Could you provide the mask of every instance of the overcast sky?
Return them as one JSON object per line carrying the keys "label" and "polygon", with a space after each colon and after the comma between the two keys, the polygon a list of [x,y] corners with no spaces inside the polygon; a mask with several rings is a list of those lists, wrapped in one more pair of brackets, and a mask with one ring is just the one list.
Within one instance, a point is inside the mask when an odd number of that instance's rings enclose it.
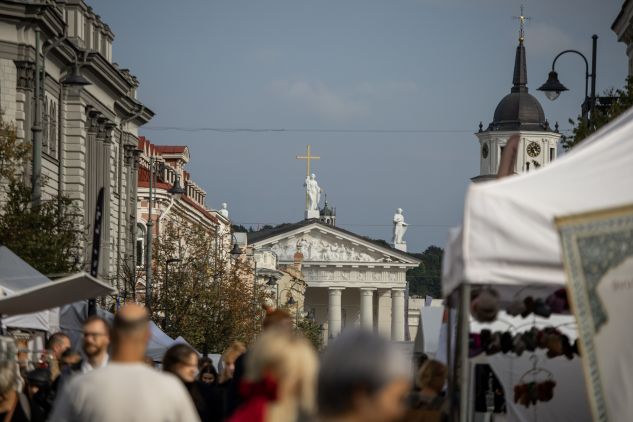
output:
{"label": "overcast sky", "polygon": [[[192,154],[188,169],[195,181],[207,191],[207,206],[217,208],[226,200],[235,223],[248,225],[293,222],[303,219],[305,163],[294,159],[309,143],[321,159],[313,165],[318,181],[337,210],[338,225],[364,235],[390,240],[393,211],[401,206],[410,228],[406,236],[410,251],[420,251],[432,244],[444,246],[448,228],[461,222],[464,196],[470,178],[478,174],[479,150],[475,132],[480,121],[487,126],[500,99],[510,91],[518,29],[519,1],[511,0],[179,0],[87,0],[115,33],[114,60],[140,78],[139,97],[157,116],[140,132],[156,144],[189,145]],[[618,43],[610,27],[622,4],[614,0],[524,1],[526,15],[531,17],[526,28],[528,88],[540,101],[550,122],[560,121],[562,129],[569,129],[568,118],[578,116],[584,92],[584,64],[578,56],[568,55],[557,62],[560,80],[571,90],[552,103],[536,90],[545,80],[555,54],[570,47],[591,55],[591,34],[598,33],[598,90],[623,86],[627,67],[624,43]],[[227,133],[203,131],[196,128],[359,130],[426,130],[422,133],[241,132]],[[159,129],[178,126],[192,131]]]}

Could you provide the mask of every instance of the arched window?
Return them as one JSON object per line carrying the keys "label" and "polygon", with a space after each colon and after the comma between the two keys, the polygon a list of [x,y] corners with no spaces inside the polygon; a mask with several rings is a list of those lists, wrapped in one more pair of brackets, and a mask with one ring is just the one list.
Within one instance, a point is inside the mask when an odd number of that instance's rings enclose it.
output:
{"label": "arched window", "polygon": [[49,128],[48,123],[49,119],[48,110],[48,102],[44,100],[44,106],[42,112],[42,144],[43,152],[49,154]]}
{"label": "arched window", "polygon": [[143,224],[137,223],[136,243],[135,254],[135,261],[137,267],[143,267],[145,263],[145,248],[146,228]]}

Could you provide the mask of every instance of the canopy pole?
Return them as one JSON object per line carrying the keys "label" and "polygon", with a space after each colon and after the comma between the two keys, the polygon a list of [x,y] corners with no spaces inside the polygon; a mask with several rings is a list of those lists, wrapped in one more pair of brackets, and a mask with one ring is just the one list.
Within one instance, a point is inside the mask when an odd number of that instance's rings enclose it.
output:
{"label": "canopy pole", "polygon": [[455,396],[455,388],[456,384],[455,369],[453,363],[455,359],[454,359],[452,347],[453,329],[453,315],[452,311],[453,295],[447,297],[446,301],[445,312],[447,312],[447,321],[446,356],[448,372],[448,398],[450,406],[449,407],[449,421],[455,421],[456,410]]}
{"label": "canopy pole", "polygon": [[469,345],[470,305],[471,286],[465,283],[460,287],[459,326],[458,334],[459,338],[458,345],[459,351],[458,355],[460,364],[459,366],[460,374],[459,417],[460,422],[468,422],[468,412],[470,405],[469,401],[470,383],[469,357],[468,352]]}

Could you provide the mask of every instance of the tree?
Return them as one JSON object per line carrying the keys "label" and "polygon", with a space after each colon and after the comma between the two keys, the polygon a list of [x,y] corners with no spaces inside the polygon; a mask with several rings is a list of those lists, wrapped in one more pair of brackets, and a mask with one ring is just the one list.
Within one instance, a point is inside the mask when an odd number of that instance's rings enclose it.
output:
{"label": "tree", "polygon": [[303,334],[312,344],[316,350],[320,350],[323,345],[323,334],[320,325],[316,323],[313,319],[307,318],[301,318],[297,324],[297,330]]}
{"label": "tree", "polygon": [[630,108],[633,104],[633,78],[628,77],[624,88],[616,90],[612,89],[605,91],[604,96],[612,99],[611,105],[596,106],[591,116],[590,122],[586,123],[580,117],[576,122],[572,119],[568,120],[573,127],[573,136],[569,137],[564,136],[561,142],[565,150],[569,150],[580,142]]}
{"label": "tree", "polygon": [[28,162],[30,148],[26,144],[17,140],[14,126],[0,121],[0,179],[3,190],[0,195],[4,199],[0,211],[0,244],[6,246],[37,270],[46,275],[64,274],[77,271],[83,266],[83,255],[81,249],[82,232],[78,226],[76,218],[78,212],[71,199],[61,195],[42,201],[37,207],[31,204],[32,188],[23,181],[24,168]]}
{"label": "tree", "polygon": [[[221,352],[234,340],[250,342],[259,331],[263,315],[262,305],[269,296],[264,289],[253,284],[253,271],[249,257],[243,256],[233,259],[229,250],[224,250],[217,241],[213,232],[177,217],[166,221],[159,237],[153,242],[153,302],[152,319],[172,337],[182,336],[199,350]],[[167,259],[179,258],[180,262],[171,264],[167,271]]]}
{"label": "tree", "polygon": [[409,291],[410,295],[424,297],[428,295],[434,298],[441,298],[441,273],[443,249],[436,246],[429,246],[423,253],[418,256],[422,263],[417,267],[407,271],[407,279],[409,282]]}

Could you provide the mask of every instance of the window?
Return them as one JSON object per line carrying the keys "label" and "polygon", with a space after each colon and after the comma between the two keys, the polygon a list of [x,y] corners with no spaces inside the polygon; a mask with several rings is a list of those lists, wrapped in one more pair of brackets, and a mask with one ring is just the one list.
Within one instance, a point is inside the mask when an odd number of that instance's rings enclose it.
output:
{"label": "window", "polygon": [[49,124],[50,128],[49,133],[49,154],[57,159],[57,143],[58,139],[57,126],[57,105],[51,101],[49,110],[50,118]]}
{"label": "window", "polygon": [[549,158],[550,162],[554,160],[555,160],[556,153],[556,149],[554,148],[550,148],[549,151]]}
{"label": "window", "polygon": [[135,252],[135,261],[137,267],[143,267],[145,263],[144,264],[145,252],[145,235],[146,229],[141,223],[137,223],[136,245]]}
{"label": "window", "polygon": [[118,194],[118,189],[119,167],[119,149],[118,145],[115,145],[113,149],[114,155],[114,173],[113,177],[114,187],[114,192]]}
{"label": "window", "polygon": [[42,148],[45,153],[49,153],[48,146],[49,148],[49,124],[48,126],[49,118],[49,113],[48,102],[44,101],[42,113]]}
{"label": "window", "polygon": [[530,163],[528,162],[526,162],[526,171],[528,171],[529,173],[530,167]]}

